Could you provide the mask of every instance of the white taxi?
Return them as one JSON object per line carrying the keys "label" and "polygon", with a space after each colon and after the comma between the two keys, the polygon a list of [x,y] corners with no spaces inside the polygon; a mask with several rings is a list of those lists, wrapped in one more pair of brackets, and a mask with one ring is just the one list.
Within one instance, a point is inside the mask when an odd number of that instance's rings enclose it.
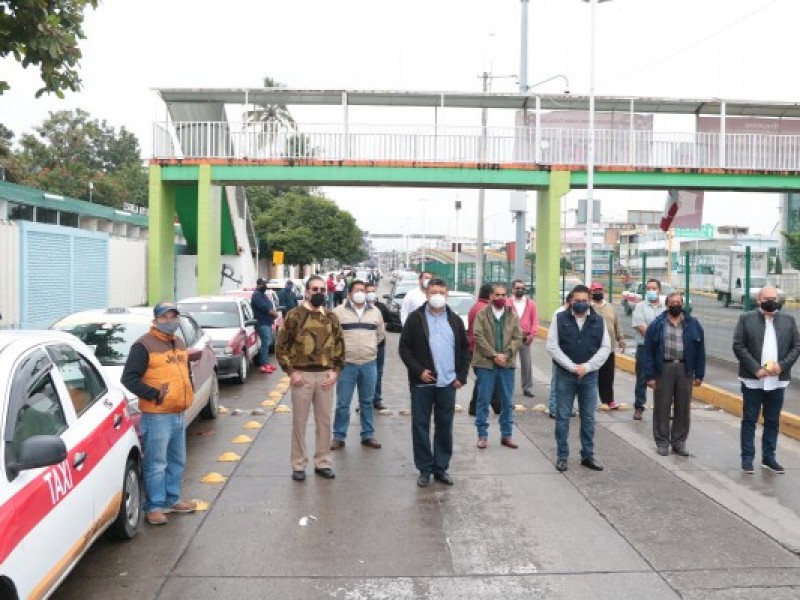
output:
{"label": "white taxi", "polygon": [[70,334],[53,331],[0,331],[0,499],[0,599],[47,598],[77,563],[95,539],[108,529],[116,538],[129,539],[136,535],[141,519],[142,482],[140,472],[140,448],[123,393],[109,384],[91,350]]}

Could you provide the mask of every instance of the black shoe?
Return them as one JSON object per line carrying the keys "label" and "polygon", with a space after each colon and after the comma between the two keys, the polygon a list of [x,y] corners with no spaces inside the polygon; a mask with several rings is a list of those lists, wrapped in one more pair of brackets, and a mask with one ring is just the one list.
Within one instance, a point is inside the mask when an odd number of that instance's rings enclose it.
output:
{"label": "black shoe", "polygon": [[524,391],[523,394],[525,397],[529,397],[531,398],[535,397],[535,396],[534,392],[530,391]]}
{"label": "black shoe", "polygon": [[469,405],[468,412],[469,416],[476,416],[476,401],[472,400]]}
{"label": "black shoe", "polygon": [[556,415],[554,413],[550,412],[549,413],[549,418],[554,419],[556,418]]}
{"label": "black shoe", "polygon": [[450,476],[445,470],[441,472],[435,472],[433,475],[434,479],[446,485],[451,486],[454,484],[453,480]]}
{"label": "black shoe", "polygon": [[386,408],[382,401],[378,401],[373,404],[374,411],[375,410],[385,410]]}
{"label": "black shoe", "polygon": [[335,475],[334,471],[330,468],[315,468],[315,474],[323,478],[328,479],[334,479]]}
{"label": "black shoe", "polygon": [[668,456],[669,454],[669,447],[665,446],[657,446],[657,453],[662,456]]}
{"label": "black shoe", "polygon": [[292,479],[295,481],[303,481],[306,479],[306,475],[305,471],[301,470],[296,470],[292,472]]}
{"label": "black shoe", "polygon": [[581,465],[595,471],[603,471],[604,467],[599,463],[593,458],[585,458],[581,460]]}
{"label": "black shoe", "polygon": [[566,458],[558,458],[556,464],[556,469],[560,472],[565,472],[568,468],[568,463]]}
{"label": "black shoe", "polygon": [[747,474],[753,474],[754,472],[753,462],[751,461],[743,461],[741,467],[742,471]]}
{"label": "black shoe", "polygon": [[774,459],[762,459],[762,468],[767,469],[779,474],[784,474],[785,472],[784,468]]}
{"label": "black shoe", "polygon": [[427,487],[430,483],[430,474],[426,473],[421,473],[417,479],[417,483],[418,487],[423,488]]}
{"label": "black shoe", "polygon": [[687,457],[691,454],[686,450],[685,446],[673,446],[672,448],[674,453],[678,455],[683,457]]}

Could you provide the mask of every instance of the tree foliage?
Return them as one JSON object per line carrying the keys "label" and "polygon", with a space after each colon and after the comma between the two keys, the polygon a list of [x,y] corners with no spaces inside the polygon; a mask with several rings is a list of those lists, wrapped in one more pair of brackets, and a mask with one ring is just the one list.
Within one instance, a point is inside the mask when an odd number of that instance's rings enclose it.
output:
{"label": "tree foliage", "polygon": [[[141,161],[139,144],[135,135],[123,127],[117,130],[103,121],[92,119],[86,111],[78,110],[51,112],[49,117],[31,133],[21,135],[16,152],[10,145],[13,134],[0,125],[0,162],[5,168],[9,181],[81,199],[89,199],[89,183],[93,183],[92,201],[119,208],[123,202],[147,204],[148,178]],[[3,149],[6,145],[10,149],[4,156]],[[9,140],[4,146],[3,139]]]}
{"label": "tree foliage", "polygon": [[[366,258],[363,243],[362,233],[351,214],[338,208],[334,202],[321,195],[312,194],[301,188],[290,188],[287,192],[265,197],[265,210],[255,217],[255,229],[266,251],[284,250],[286,264],[304,264],[319,263],[326,259],[331,259],[346,263],[357,263]],[[253,194],[248,192],[250,199]]]}
{"label": "tree foliage", "polygon": [[[100,0],[0,0],[0,60],[10,55],[25,68],[31,65],[38,66],[44,86],[36,92],[36,98],[45,93],[53,93],[62,99],[64,91],[79,91],[81,84],[76,68],[82,55],[77,40],[85,38],[82,28],[85,8],[89,6],[96,8]],[[0,79],[0,95],[9,88],[8,82]]]}
{"label": "tree foliage", "polygon": [[780,232],[785,237],[787,242],[786,247],[786,258],[792,268],[796,269],[800,269],[800,232]]}

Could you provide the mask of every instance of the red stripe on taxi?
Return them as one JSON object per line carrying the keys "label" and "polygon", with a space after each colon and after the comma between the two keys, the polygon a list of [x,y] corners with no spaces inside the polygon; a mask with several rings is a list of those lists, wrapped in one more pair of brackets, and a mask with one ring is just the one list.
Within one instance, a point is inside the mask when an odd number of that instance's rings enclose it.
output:
{"label": "red stripe on taxi", "polygon": [[[4,533],[0,538],[0,563],[4,562],[24,538],[94,469],[110,450],[132,426],[123,402],[110,413],[104,421],[70,451],[64,462],[46,468],[36,477],[0,507],[0,531]],[[86,458],[80,467],[73,467],[74,459],[81,453],[86,453]],[[114,428],[114,420],[121,417],[122,421],[118,428]]]}

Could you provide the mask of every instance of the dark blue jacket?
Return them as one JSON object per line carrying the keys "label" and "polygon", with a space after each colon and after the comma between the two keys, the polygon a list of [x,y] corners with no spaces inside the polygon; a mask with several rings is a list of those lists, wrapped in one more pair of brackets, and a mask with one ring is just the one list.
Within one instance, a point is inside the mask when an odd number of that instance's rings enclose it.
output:
{"label": "dark blue jacket", "polygon": [[[683,348],[686,374],[689,378],[703,380],[705,373],[705,355],[704,332],[698,320],[684,313],[685,324],[683,330]],[[668,314],[665,310],[647,328],[642,356],[645,379],[650,380],[654,379],[662,373],[664,361],[664,340]]]}
{"label": "dark blue jacket", "polygon": [[566,310],[558,313],[556,320],[558,331],[559,345],[562,351],[576,364],[583,364],[589,361],[601,348],[606,328],[603,318],[591,308],[583,327],[579,330],[576,319],[571,310]]}
{"label": "dark blue jacket", "polygon": [[253,312],[259,326],[272,326],[274,319],[273,315],[275,310],[273,304],[264,292],[257,290],[253,292],[251,299],[251,304]]}
{"label": "dark blue jacket", "polygon": [[292,287],[285,287],[277,293],[278,300],[284,315],[290,310],[298,306],[298,301],[296,296]]}

